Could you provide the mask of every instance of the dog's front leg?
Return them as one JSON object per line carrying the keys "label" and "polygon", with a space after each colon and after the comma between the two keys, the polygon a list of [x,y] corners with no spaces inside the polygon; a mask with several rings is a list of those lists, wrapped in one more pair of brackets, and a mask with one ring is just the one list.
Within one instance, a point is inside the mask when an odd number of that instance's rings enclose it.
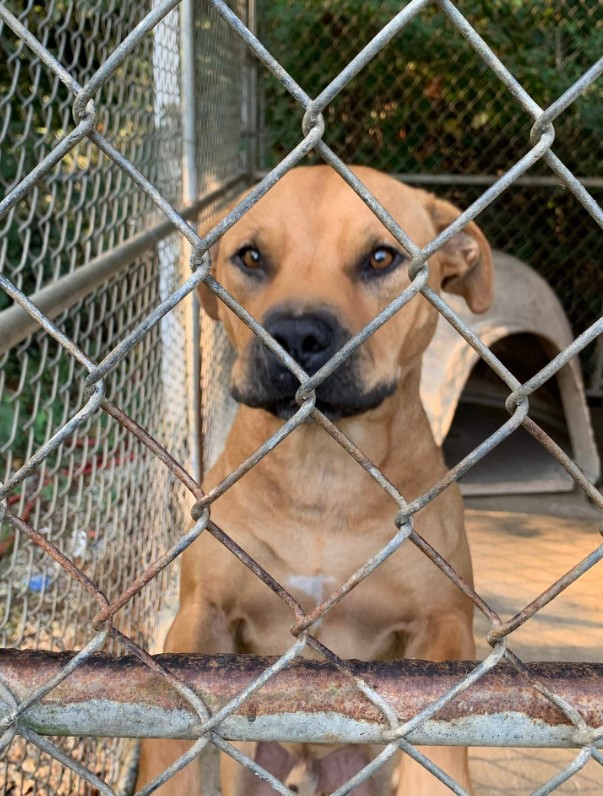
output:
{"label": "dog's front leg", "polygon": [[[475,646],[472,630],[472,623],[468,613],[459,611],[448,611],[428,618],[418,635],[411,639],[405,653],[406,657],[435,661],[452,660],[475,660]],[[398,784],[395,796],[450,796],[450,789],[423,767],[407,755],[403,755],[398,774]],[[463,747],[416,747],[469,793],[473,793],[469,774],[467,749]]]}
{"label": "dog's front leg", "polygon": [[[168,633],[164,647],[164,652],[193,653],[231,653],[235,651],[233,638],[227,621],[220,609],[202,600],[194,599],[183,603]],[[155,792],[160,796],[213,796],[221,791],[216,789],[219,779],[219,762],[216,748],[210,745],[202,753]],[[143,739],[141,746],[137,790],[157,777],[191,747],[191,741],[169,739]],[[224,791],[225,796],[229,791],[227,786]]]}

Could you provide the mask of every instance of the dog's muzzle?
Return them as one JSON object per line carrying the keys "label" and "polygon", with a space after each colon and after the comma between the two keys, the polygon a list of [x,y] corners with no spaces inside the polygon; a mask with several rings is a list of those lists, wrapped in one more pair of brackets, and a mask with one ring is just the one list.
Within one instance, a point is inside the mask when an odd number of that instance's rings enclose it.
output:
{"label": "dog's muzzle", "polygon": [[[286,310],[273,310],[263,321],[264,328],[310,377],[323,367],[351,336],[331,311],[321,309],[301,314]],[[256,337],[248,348],[246,375],[243,385],[233,383],[231,389],[234,398],[245,405],[266,409],[283,420],[290,417],[300,408],[294,398],[300,383],[286,365]],[[356,351],[318,386],[316,406],[330,419],[334,420],[362,413],[376,407],[396,389],[394,382],[367,391],[363,389],[360,368],[360,357]]]}

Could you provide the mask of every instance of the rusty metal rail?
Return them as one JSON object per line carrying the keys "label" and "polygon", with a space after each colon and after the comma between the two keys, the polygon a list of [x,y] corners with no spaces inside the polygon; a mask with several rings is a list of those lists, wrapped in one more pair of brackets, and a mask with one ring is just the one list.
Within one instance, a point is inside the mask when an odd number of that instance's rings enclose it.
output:
{"label": "rusty metal rail", "polygon": [[[578,747],[586,741],[560,709],[533,692],[530,677],[550,687],[579,710],[588,728],[593,731],[603,723],[603,664],[531,663],[521,675],[512,665],[500,664],[463,693],[462,703],[452,702],[406,736],[410,742],[420,744],[500,746],[515,744],[518,737],[533,747]],[[86,659],[70,677],[22,714],[22,724],[43,735],[77,735],[197,739],[199,733],[198,718],[163,679],[132,655],[118,658],[96,654]],[[323,743],[388,743],[394,737],[380,711],[367,701],[359,701],[355,684],[332,664],[320,661],[298,660],[279,673],[218,725],[221,736],[230,740]],[[473,662],[434,663],[414,660],[387,662],[347,662],[349,673],[371,685],[389,703],[403,722],[411,720],[473,669]],[[278,659],[230,655],[219,656],[163,654],[154,660],[202,698],[212,714],[217,714]],[[20,652],[0,651],[0,669],[5,684],[17,698],[24,699],[38,680],[52,680],[71,659],[71,653]],[[595,746],[603,746],[603,737],[595,737]]]}

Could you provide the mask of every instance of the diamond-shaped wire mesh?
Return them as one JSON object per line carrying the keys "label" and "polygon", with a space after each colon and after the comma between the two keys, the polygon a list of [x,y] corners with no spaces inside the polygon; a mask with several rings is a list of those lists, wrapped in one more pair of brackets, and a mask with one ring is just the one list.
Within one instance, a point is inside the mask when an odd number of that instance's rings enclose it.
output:
{"label": "diamond-shaped wire mesh", "polygon": [[[44,328],[8,347],[1,419],[7,430],[2,551],[5,640],[20,648],[81,649],[81,653],[39,660],[36,681],[23,688],[7,660],[0,696],[6,708],[1,745],[9,748],[3,770],[5,792],[116,792],[121,751],[120,742],[49,742],[30,727],[24,711],[39,708],[42,697],[65,699],[101,647],[138,657],[140,678],[156,677],[187,711],[197,742],[161,779],[168,778],[211,743],[284,794],[294,792],[222,737],[223,727],[269,688],[279,672],[311,671],[290,666],[307,650],[313,650],[373,717],[375,740],[386,748],[334,794],[350,793],[402,749],[457,793],[466,793],[407,739],[420,740],[439,710],[458,710],[456,697],[483,683],[504,657],[516,692],[538,697],[567,729],[567,745],[581,747],[573,761],[533,792],[550,793],[591,760],[600,763],[601,719],[590,716],[588,700],[564,697],[563,684],[537,667],[526,667],[507,647],[507,637],[603,558],[600,544],[510,619],[502,620],[415,529],[412,517],[522,424],[562,464],[600,510],[603,497],[528,415],[530,395],[602,334],[603,322],[597,320],[540,372],[521,384],[427,284],[428,258],[468,222],[517,189],[514,183],[534,165],[545,162],[585,210],[591,225],[603,225],[603,212],[571,173],[576,164],[553,146],[553,124],[595,83],[603,64],[582,64],[545,103],[544,113],[479,36],[483,25],[471,26],[450,1],[411,0],[391,21],[377,19],[374,40],[360,52],[354,47],[314,100],[255,39],[253,6],[212,0],[194,9],[196,83],[206,116],[199,120],[196,170],[199,189],[206,194],[205,217],[245,182],[253,122],[255,73],[243,48],[247,46],[297,101],[304,128],[286,147],[274,169],[216,226],[203,229],[201,239],[182,217],[198,217],[201,207],[176,213],[182,194],[178,143],[180,126],[180,20],[177,0],[164,0],[140,9],[101,4],[85,15],[79,4],[54,4],[44,16],[36,5],[22,11],[32,37],[8,8],[0,5],[9,65],[2,102],[26,130],[18,146],[9,148],[6,193],[0,212],[7,220],[3,291]],[[441,9],[457,43],[467,38],[500,98],[509,90],[515,112],[531,120],[532,133],[509,158],[510,170],[476,198],[461,216],[426,246],[418,247],[327,144],[335,100],[387,45],[417,26],[428,29]],[[313,149],[343,177],[412,256],[410,285],[311,378],[209,273],[206,250],[285,174]],[[441,312],[508,387],[509,421],[422,494],[409,502],[315,405],[315,389],[375,331],[419,292]],[[382,487],[396,514],[389,542],[309,613],[210,518],[211,504],[308,418],[319,424]],[[452,667],[434,692],[410,713],[380,693],[381,680],[338,658],[314,634],[318,622],[362,580],[377,577],[382,561],[411,544],[423,553],[485,614],[492,651],[481,663]],[[190,473],[186,359],[186,300],[203,281],[300,380],[299,411],[206,496]],[[292,643],[277,661],[262,659],[216,705],[211,692],[197,691],[145,652],[159,609],[169,603],[174,561],[203,532],[211,534],[270,587],[291,611]],[[93,291],[53,311],[53,324],[25,296],[72,272],[165,216],[181,234],[154,233],[163,240],[143,256],[138,252]],[[221,400],[229,356],[223,339],[203,321],[202,380],[208,458],[228,420]],[[180,499],[183,486],[192,494],[194,524],[187,532]],[[27,161],[30,128],[42,137],[39,151]],[[183,237],[192,248],[190,276],[179,253]],[[24,58],[30,60],[29,79],[19,83]],[[62,108],[61,125],[53,127],[51,109]],[[45,143],[53,135],[59,139],[56,158]],[[45,155],[48,165],[29,175]],[[469,726],[471,709],[457,725]],[[48,94],[33,89],[46,81]],[[25,251],[15,267],[16,251]]]}

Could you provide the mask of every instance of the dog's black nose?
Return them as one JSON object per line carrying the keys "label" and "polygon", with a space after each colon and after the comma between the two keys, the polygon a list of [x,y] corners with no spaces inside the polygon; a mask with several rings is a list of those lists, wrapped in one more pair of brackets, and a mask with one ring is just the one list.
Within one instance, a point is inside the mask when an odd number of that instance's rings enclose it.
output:
{"label": "dog's black nose", "polygon": [[326,311],[321,311],[302,315],[280,314],[273,316],[266,321],[265,328],[284,349],[310,376],[317,371],[328,361],[338,348],[340,326],[334,315]]}

